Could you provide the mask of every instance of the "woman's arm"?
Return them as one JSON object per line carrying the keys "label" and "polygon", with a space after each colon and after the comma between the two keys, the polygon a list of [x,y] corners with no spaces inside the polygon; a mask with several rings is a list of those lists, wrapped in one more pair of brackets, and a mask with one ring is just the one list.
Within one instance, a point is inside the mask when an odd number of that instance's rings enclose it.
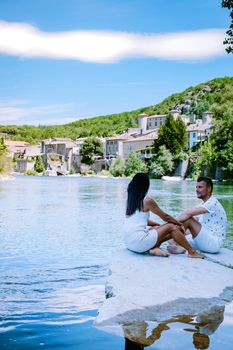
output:
{"label": "woman's arm", "polygon": [[150,226],[160,226],[161,224],[149,219],[147,223],[149,227]]}
{"label": "woman's arm", "polygon": [[149,210],[153,213],[157,215],[163,220],[166,222],[172,223],[179,226],[182,226],[182,223],[162,210],[158,205],[152,198],[148,197],[144,200],[144,204],[143,208]]}

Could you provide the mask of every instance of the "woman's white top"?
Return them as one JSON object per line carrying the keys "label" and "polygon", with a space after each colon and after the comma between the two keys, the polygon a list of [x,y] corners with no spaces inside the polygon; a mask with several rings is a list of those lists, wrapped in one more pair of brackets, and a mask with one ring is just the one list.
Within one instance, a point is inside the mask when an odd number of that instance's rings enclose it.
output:
{"label": "woman's white top", "polygon": [[125,232],[131,233],[132,232],[142,231],[146,229],[148,220],[149,220],[149,211],[146,212],[140,211],[137,209],[135,213],[131,215],[125,217]]}
{"label": "woman's white top", "polygon": [[152,248],[156,244],[157,240],[157,233],[155,230],[151,230],[147,227],[149,218],[149,211],[145,212],[136,210],[134,214],[126,216],[124,224],[124,240],[127,248],[133,251],[140,253],[147,251]]}

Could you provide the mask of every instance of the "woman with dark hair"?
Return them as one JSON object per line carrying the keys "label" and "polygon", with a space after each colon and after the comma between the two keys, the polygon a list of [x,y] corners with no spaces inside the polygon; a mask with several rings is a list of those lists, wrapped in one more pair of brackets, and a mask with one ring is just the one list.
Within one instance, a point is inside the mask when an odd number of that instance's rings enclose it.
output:
{"label": "woman with dark hair", "polygon": [[[187,241],[184,235],[184,229],[182,223],[163,211],[154,200],[147,195],[150,183],[148,175],[144,173],[137,173],[130,182],[127,189],[128,195],[127,199],[126,216],[124,234],[124,238],[126,246],[128,249],[138,253],[141,253],[149,251],[150,254],[158,256],[169,256],[169,253],[159,248],[162,243],[172,238],[177,243],[188,251],[188,256],[194,258],[204,258],[203,254],[198,253]],[[167,223],[161,225],[149,219],[149,213],[150,211],[158,216]]]}

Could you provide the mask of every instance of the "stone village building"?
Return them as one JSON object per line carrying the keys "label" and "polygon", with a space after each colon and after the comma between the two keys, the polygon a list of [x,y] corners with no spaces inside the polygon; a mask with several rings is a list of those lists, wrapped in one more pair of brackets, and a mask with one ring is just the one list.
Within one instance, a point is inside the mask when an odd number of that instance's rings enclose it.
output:
{"label": "stone village building", "polygon": [[36,156],[41,155],[41,146],[40,144],[36,145],[30,145],[29,143],[22,141],[15,141],[7,139],[5,139],[4,142],[8,149],[8,157],[9,157],[15,160],[15,171],[18,172],[22,173],[26,173],[29,171],[34,171],[35,159]]}
{"label": "stone village building", "polygon": [[188,138],[188,142],[187,149],[190,149],[198,144],[199,142],[204,141],[208,139],[212,132],[213,127],[212,122],[213,113],[207,111],[202,114],[202,119],[198,119],[194,124],[191,124],[187,126]]}
{"label": "stone village building", "polygon": [[70,170],[73,165],[73,154],[78,153],[78,147],[77,143],[68,138],[55,138],[51,139],[43,140],[41,144],[41,151],[44,156],[45,165],[48,173],[47,175],[66,175]]}
{"label": "stone village building", "polygon": [[[43,156],[47,170],[47,175],[66,175],[73,168],[76,172],[80,172],[81,168],[81,161],[80,150],[86,138],[80,138],[74,141],[68,138],[53,138],[41,141],[41,145],[31,146],[25,142],[5,140],[5,143],[9,149],[10,155],[16,157],[16,171],[21,172],[26,172],[34,169],[34,157],[38,155]],[[154,115],[140,114],[138,117],[138,128],[129,128],[122,134],[111,137],[99,138],[102,144],[104,152],[103,157],[95,157],[95,162],[91,169],[98,171],[110,165],[112,160],[118,157],[124,159],[132,152],[137,151],[142,159],[149,158],[152,156],[150,147],[153,143],[157,135],[160,126],[164,124],[167,116],[165,115]],[[190,149],[198,143],[208,138],[212,131],[212,112],[204,112],[201,119],[195,121],[186,115],[181,115],[179,110],[173,109],[171,112],[175,120],[179,115],[187,126],[188,140],[186,149]]]}
{"label": "stone village building", "polygon": [[[128,154],[134,151],[141,151],[141,157],[146,158],[151,156],[151,152],[145,149],[152,145],[154,140],[157,136],[159,127],[164,124],[167,116],[165,115],[155,115],[149,116],[146,114],[140,114],[138,117],[138,128],[132,128],[127,130],[126,133],[112,137],[106,138],[106,143],[105,154],[106,158],[113,158],[118,156],[124,159],[128,156]],[[199,142],[207,139],[210,135],[212,131],[212,112],[204,112],[201,119],[196,121],[194,124],[187,125],[190,121],[188,116],[184,115],[180,115],[180,111],[175,109],[170,111],[175,120],[180,116],[187,127],[188,137],[187,149],[191,148]]]}

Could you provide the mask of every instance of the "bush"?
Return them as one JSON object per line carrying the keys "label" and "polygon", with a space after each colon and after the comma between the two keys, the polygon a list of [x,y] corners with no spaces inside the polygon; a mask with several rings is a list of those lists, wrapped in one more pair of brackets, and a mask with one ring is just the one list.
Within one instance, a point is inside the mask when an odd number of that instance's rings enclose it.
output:
{"label": "bush", "polygon": [[109,170],[110,172],[114,177],[123,176],[125,172],[125,169],[123,160],[119,157],[117,157],[112,165],[111,165]]}
{"label": "bush", "polygon": [[82,161],[84,164],[91,165],[94,163],[94,156],[102,156],[103,154],[103,148],[101,143],[99,139],[95,137],[88,137],[84,142],[82,147],[80,151],[80,154],[82,158]]}
{"label": "bush", "polygon": [[45,171],[45,166],[41,156],[36,156],[35,165],[34,164],[34,169],[37,173],[41,173]]}
{"label": "bush", "polygon": [[104,169],[102,170],[98,173],[98,175],[103,176],[110,176],[111,175],[110,171]]}
{"label": "bush", "polygon": [[76,172],[74,168],[75,167],[71,167],[69,171],[69,174],[72,175],[76,173]]}
{"label": "bush", "polygon": [[125,175],[128,176],[132,176],[139,172],[147,172],[147,167],[143,160],[140,158],[139,157],[136,152],[133,152],[128,155],[128,156],[125,163]]}
{"label": "bush", "polygon": [[86,175],[96,175],[95,171],[91,169],[89,169],[88,171],[87,169]]}
{"label": "bush", "polygon": [[173,169],[174,168],[174,164],[172,155],[170,151],[164,146],[160,146],[159,149],[158,153],[153,157],[151,162],[149,172],[150,170],[150,175],[155,178],[160,178],[165,175],[169,175]]}
{"label": "bush", "polygon": [[35,171],[28,171],[27,170],[26,175],[31,176],[36,176],[37,174],[37,172]]}
{"label": "bush", "polygon": [[96,174],[94,170],[90,169],[86,169],[88,170],[84,169],[82,170],[81,171],[81,175],[95,175]]}
{"label": "bush", "polygon": [[13,169],[13,160],[5,155],[6,154],[0,154],[0,173],[6,173],[6,174],[10,173]]}

